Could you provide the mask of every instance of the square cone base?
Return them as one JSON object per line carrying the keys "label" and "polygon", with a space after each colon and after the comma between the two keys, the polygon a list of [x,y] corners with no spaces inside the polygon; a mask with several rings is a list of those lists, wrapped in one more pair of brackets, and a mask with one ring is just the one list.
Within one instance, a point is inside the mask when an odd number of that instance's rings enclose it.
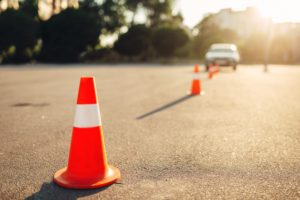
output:
{"label": "square cone base", "polygon": [[67,188],[74,189],[90,189],[103,187],[108,186],[116,182],[121,176],[119,169],[110,165],[107,172],[106,176],[98,179],[97,178],[93,179],[89,179],[85,180],[81,179],[82,180],[76,179],[76,180],[68,175],[66,167],[61,169],[57,171],[54,175],[53,181],[60,186]]}
{"label": "square cone base", "polygon": [[195,94],[194,94],[190,92],[188,94],[192,96],[197,96],[198,95],[202,96],[206,94],[205,93],[204,91],[199,92],[201,93]]}

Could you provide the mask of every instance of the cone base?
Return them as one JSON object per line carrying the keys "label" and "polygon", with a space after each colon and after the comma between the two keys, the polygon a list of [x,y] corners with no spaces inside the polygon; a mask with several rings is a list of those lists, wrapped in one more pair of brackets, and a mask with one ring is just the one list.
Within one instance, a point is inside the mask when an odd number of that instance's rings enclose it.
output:
{"label": "cone base", "polygon": [[68,175],[67,171],[67,167],[61,169],[57,171],[54,175],[53,181],[57,184],[62,187],[74,189],[90,189],[104,187],[112,184],[116,182],[121,177],[119,169],[110,165],[108,171],[108,172],[104,178],[95,179],[91,180],[75,180],[69,176]]}
{"label": "cone base", "polygon": [[194,96],[198,95],[202,96],[206,94],[205,93],[204,91],[199,92],[201,93],[194,94],[190,92],[189,95]]}

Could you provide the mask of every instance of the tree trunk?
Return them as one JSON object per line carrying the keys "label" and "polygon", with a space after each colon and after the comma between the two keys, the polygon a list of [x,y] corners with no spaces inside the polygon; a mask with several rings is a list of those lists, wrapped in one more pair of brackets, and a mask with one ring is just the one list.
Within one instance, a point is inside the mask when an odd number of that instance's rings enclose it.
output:
{"label": "tree trunk", "polygon": [[54,15],[56,10],[56,0],[52,0],[52,15]]}

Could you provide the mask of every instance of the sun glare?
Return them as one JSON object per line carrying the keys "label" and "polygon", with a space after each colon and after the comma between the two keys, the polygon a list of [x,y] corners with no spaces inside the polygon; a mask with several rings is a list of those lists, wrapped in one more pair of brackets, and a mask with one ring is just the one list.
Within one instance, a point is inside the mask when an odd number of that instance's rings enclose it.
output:
{"label": "sun glare", "polygon": [[300,22],[300,13],[298,8],[300,7],[300,0],[221,0],[223,1],[217,0],[177,0],[175,6],[175,11],[179,11],[183,13],[185,25],[186,24],[191,27],[198,23],[205,14],[210,13],[216,13],[220,10],[224,8],[231,8],[234,10],[244,10],[248,7],[257,7],[262,15],[266,17],[270,17],[273,22]]}
{"label": "sun glare", "polygon": [[300,5],[300,2],[293,0],[265,0],[263,1],[257,1],[256,0],[255,5],[260,11],[263,16],[269,17],[275,22],[300,22],[300,13],[298,9]]}

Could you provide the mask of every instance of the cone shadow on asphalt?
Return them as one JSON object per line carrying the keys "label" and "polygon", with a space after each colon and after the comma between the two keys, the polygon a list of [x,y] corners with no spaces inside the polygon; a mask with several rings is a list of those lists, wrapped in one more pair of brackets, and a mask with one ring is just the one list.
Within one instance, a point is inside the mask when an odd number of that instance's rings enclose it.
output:
{"label": "cone shadow on asphalt", "polygon": [[60,187],[54,183],[52,182],[44,182],[42,186],[39,191],[24,199],[27,200],[47,199],[64,200],[66,199],[71,200],[76,200],[79,198],[89,196],[94,194],[105,190],[109,188],[110,186],[100,188],[96,189],[86,189],[82,190],[74,189],[67,189]]}
{"label": "cone shadow on asphalt", "polygon": [[177,98],[176,100],[162,106],[153,110],[142,115],[136,118],[138,120],[142,119],[154,114],[162,111],[178,104],[195,96],[191,95],[186,95],[182,97],[181,96],[178,100]]}
{"label": "cone shadow on asphalt", "polygon": [[48,103],[34,103],[22,102],[20,103],[16,103],[10,106],[15,107],[29,107],[27,106],[36,107],[43,107],[51,105]]}

